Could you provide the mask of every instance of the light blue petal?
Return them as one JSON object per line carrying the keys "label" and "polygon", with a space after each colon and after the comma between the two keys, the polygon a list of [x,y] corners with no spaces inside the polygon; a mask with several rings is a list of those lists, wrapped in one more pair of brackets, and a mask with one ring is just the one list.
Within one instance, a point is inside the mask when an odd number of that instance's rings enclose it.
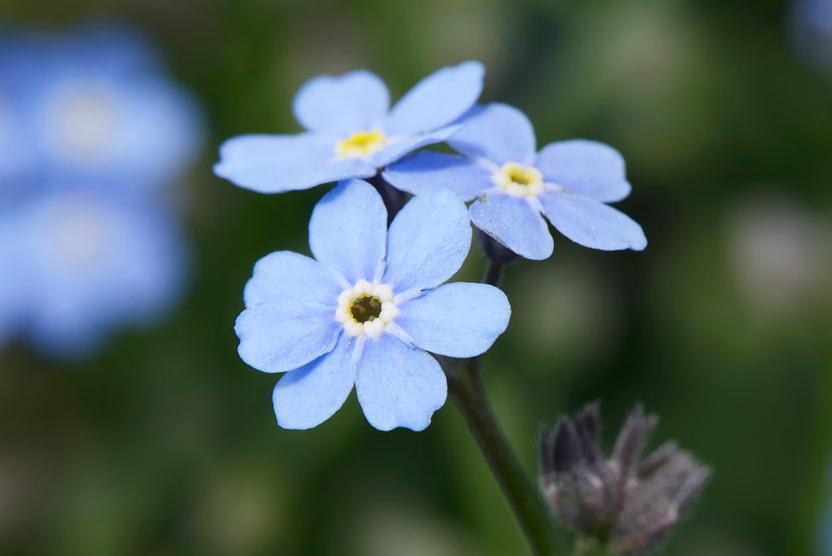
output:
{"label": "light blue petal", "polygon": [[531,260],[543,260],[552,255],[554,244],[546,223],[542,216],[523,199],[499,194],[490,194],[485,199],[475,201],[470,208],[471,219],[475,226],[518,255]]}
{"label": "light blue petal", "polygon": [[456,150],[474,159],[484,158],[500,165],[510,162],[529,164],[533,161],[536,148],[536,141],[533,127],[526,116],[514,107],[499,103],[492,103],[475,109],[460,122],[464,127],[447,142]]}
{"label": "light blue petal", "polygon": [[326,183],[358,177],[370,177],[376,173],[376,169],[361,159],[337,160],[334,154],[334,139],[325,136],[311,133],[295,135],[246,135],[233,138],[225,142],[220,149],[220,160],[214,167],[215,174],[229,180],[241,187],[263,193],[280,193],[285,191],[306,189]]}
{"label": "light blue petal", "polygon": [[460,128],[460,126],[450,126],[432,131],[418,134],[406,135],[395,137],[395,141],[387,147],[375,154],[370,160],[370,164],[376,168],[381,168],[396,161],[406,154],[423,147],[443,142],[455,134]]}
{"label": "light blue petal", "polygon": [[387,266],[383,281],[392,285],[394,290],[399,293],[413,289],[428,289],[443,283],[456,273],[462,265],[470,249],[472,233],[469,217],[464,203],[454,194],[448,191],[440,191],[415,197],[400,211],[390,226],[387,251]]}
{"label": "light blue petal", "polygon": [[299,90],[294,99],[293,108],[296,119],[306,129],[314,131],[329,131],[341,133],[350,133],[361,130],[368,130],[378,126],[387,113],[389,106],[389,94],[384,82],[373,73],[363,70],[358,70],[339,76],[320,76],[307,81]]}
{"label": "light blue petal", "polygon": [[355,343],[354,339],[344,333],[333,350],[310,363],[283,376],[276,385],[273,394],[273,405],[278,424],[285,429],[305,430],[315,427],[330,418],[343,404],[351,392],[355,382],[356,366],[351,360]]}
{"label": "light blue petal", "polygon": [[540,197],[547,216],[555,228],[571,240],[586,247],[603,250],[618,250],[625,249],[642,250],[648,245],[643,230],[635,221],[619,211],[602,203],[580,195],[551,192]]}
{"label": "light blue petal", "polygon": [[335,345],[342,328],[336,321],[333,310],[309,305],[300,301],[285,300],[280,302],[264,303],[246,309],[238,316],[235,326],[235,331],[240,341],[238,352],[243,361],[258,370],[270,373],[286,372],[300,367],[331,351]]}
{"label": "light blue petal", "polygon": [[416,431],[424,430],[430,423],[432,414],[444,405],[447,395],[447,384],[445,374],[435,359],[421,349],[409,347],[393,336],[386,334],[375,340],[368,340],[358,365],[356,387],[359,402],[367,419],[373,427],[386,432],[397,427],[403,427]]}
{"label": "light blue petal", "polygon": [[430,352],[451,357],[464,358],[473,357],[484,353],[507,328],[511,312],[509,301],[502,291],[492,285],[472,283],[453,283],[444,285],[404,304],[396,323],[408,333],[418,347]]}
{"label": "light blue petal", "polygon": [[468,61],[455,66],[445,67],[420,81],[402,98],[395,104],[384,127],[394,134],[422,132],[451,124],[463,115],[475,104],[482,90],[485,70],[481,63],[474,61]]}
{"label": "light blue petal", "polygon": [[353,285],[359,279],[373,280],[381,269],[385,255],[387,236],[387,211],[379,194],[369,183],[359,180],[352,180],[339,185],[324,196],[315,206],[309,225],[309,239],[312,252],[317,260],[342,274]]}
{"label": "light blue petal", "polygon": [[571,140],[548,144],[537,156],[536,165],[548,182],[560,185],[574,192],[605,202],[615,202],[628,196],[632,187],[626,179],[624,159],[617,150],[603,143],[586,140]]}
{"label": "light blue petal", "polygon": [[289,251],[281,251],[271,253],[257,261],[254,267],[253,275],[245,286],[244,297],[246,308],[262,303],[281,302],[289,300],[299,300],[306,304],[329,307],[334,311],[337,305],[337,297],[343,288],[332,271],[314,259]]}
{"label": "light blue petal", "polygon": [[389,167],[383,174],[385,180],[398,189],[417,195],[439,190],[446,190],[454,192],[464,201],[471,200],[484,190],[494,186],[490,172],[475,162],[460,156],[428,151],[423,151],[414,154]]}

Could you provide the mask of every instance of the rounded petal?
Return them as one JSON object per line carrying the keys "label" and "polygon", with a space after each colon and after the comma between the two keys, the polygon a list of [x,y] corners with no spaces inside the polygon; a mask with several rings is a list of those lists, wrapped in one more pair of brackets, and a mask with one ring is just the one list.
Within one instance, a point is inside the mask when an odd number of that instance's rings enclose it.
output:
{"label": "rounded petal", "polygon": [[642,250],[648,245],[643,230],[636,222],[621,212],[598,201],[579,195],[565,193],[551,192],[542,196],[541,200],[546,214],[554,227],[571,240],[586,247],[603,250],[618,250],[625,249]]}
{"label": "rounded petal", "polygon": [[351,392],[355,382],[355,363],[351,360],[355,343],[354,339],[344,333],[333,350],[310,363],[283,376],[276,385],[273,394],[273,404],[277,422],[282,428],[301,430],[313,428],[330,418],[343,404]]}
{"label": "rounded petal", "polygon": [[310,306],[303,303],[287,300],[277,303],[263,303],[246,309],[238,316],[235,326],[235,331],[240,341],[238,352],[243,361],[257,370],[270,373],[287,372],[302,366],[329,352],[334,348],[342,329],[335,319],[332,309]]}
{"label": "rounded petal", "polygon": [[406,154],[423,147],[443,142],[455,134],[460,128],[460,126],[449,126],[428,132],[394,137],[394,141],[388,146],[373,156],[368,162],[375,168],[381,168],[396,161]]}
{"label": "rounded petal", "polygon": [[215,174],[231,181],[240,187],[263,193],[279,193],[292,190],[302,190],[326,183],[352,178],[373,176],[376,172],[375,168],[360,159],[337,160],[334,156],[334,143],[332,139],[316,134],[300,134],[296,135],[247,135],[235,137],[222,144],[220,151],[220,160],[214,167]]}
{"label": "rounded petal", "polygon": [[419,82],[402,98],[397,102],[391,111],[385,126],[391,133],[415,133],[430,130],[451,124],[468,111],[476,102],[482,91],[485,68],[480,62],[468,61],[458,65],[442,68]]}
{"label": "rounded petal", "polygon": [[430,352],[451,357],[464,358],[473,357],[484,353],[507,328],[511,312],[511,307],[505,294],[495,286],[473,283],[453,283],[442,286],[406,303],[396,321],[410,336],[418,347]]}
{"label": "rounded petal", "polygon": [[604,202],[612,202],[620,200],[630,195],[631,186],[626,179],[624,159],[618,151],[603,143],[586,140],[572,140],[552,143],[543,148],[537,156],[536,166],[543,174],[546,181],[562,186],[576,193]]}
{"label": "rounded petal", "polygon": [[472,233],[469,217],[464,203],[454,194],[448,191],[440,191],[415,197],[400,211],[390,226],[387,251],[387,266],[384,278],[385,283],[391,284],[397,293],[413,289],[428,289],[442,284],[457,272],[462,265],[470,249]]}
{"label": "rounded petal", "polygon": [[369,183],[359,180],[352,180],[338,186],[326,194],[315,206],[309,225],[309,238],[311,250],[317,260],[340,273],[352,284],[361,279],[372,280],[382,268],[386,248],[387,234],[387,211],[379,194]]}
{"label": "rounded petal", "polygon": [[474,159],[484,158],[500,165],[509,162],[524,164],[530,164],[533,160],[536,148],[536,141],[533,127],[526,116],[519,110],[506,104],[492,103],[475,109],[460,122],[463,126],[448,142],[456,150]]}
{"label": "rounded petal", "polygon": [[358,70],[339,76],[320,76],[307,81],[299,90],[294,99],[293,108],[296,119],[304,128],[314,131],[351,132],[370,129],[378,125],[387,113],[389,106],[389,93],[383,81],[373,73],[365,70]]}
{"label": "rounded petal", "polygon": [[484,190],[494,186],[490,173],[480,165],[464,157],[431,151],[423,151],[414,154],[389,167],[383,174],[384,179],[398,189],[417,195],[439,190],[446,190],[454,192],[464,201],[472,200]]}
{"label": "rounded petal", "polygon": [[289,251],[281,251],[271,253],[257,261],[251,278],[245,286],[244,299],[247,308],[261,303],[301,300],[306,304],[335,308],[337,304],[337,297],[343,288],[332,271],[314,259]]}
{"label": "rounded petal", "polygon": [[367,419],[373,427],[386,432],[397,427],[403,427],[416,431],[424,430],[430,423],[432,414],[444,405],[447,395],[447,384],[445,374],[436,360],[420,349],[410,347],[391,335],[385,334],[378,339],[368,341],[358,364],[356,386],[359,402]]}
{"label": "rounded petal", "polygon": [[470,208],[471,219],[475,226],[515,253],[527,259],[540,260],[548,258],[553,252],[554,243],[545,220],[526,200],[499,194],[492,194],[481,200],[475,201]]}

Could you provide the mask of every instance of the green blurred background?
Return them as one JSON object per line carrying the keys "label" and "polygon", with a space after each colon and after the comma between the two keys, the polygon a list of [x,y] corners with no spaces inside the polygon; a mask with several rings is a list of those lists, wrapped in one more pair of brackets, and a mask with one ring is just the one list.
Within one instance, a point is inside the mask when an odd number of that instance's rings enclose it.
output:
{"label": "green blurred background", "polygon": [[[662,553],[669,555],[749,556],[814,554],[818,520],[829,492],[826,480],[832,429],[832,76],[801,62],[792,48],[787,22],[790,4],[782,1],[648,0],[605,1],[495,0],[350,1],[203,0],[187,2],[152,0],[0,0],[0,19],[13,25],[63,28],[102,14],[134,24],[157,41],[175,76],[200,98],[210,122],[204,158],[183,186],[193,200],[188,223],[199,261],[189,295],[168,321],[155,329],[122,334],[94,361],[70,365],[47,363],[18,345],[0,355],[0,554],[177,555],[501,556],[526,553],[524,542],[456,408],[448,402],[425,433],[374,431],[365,421],[353,396],[334,418],[311,432],[288,432],[275,426],[270,400],[275,377],[258,373],[239,361],[232,328],[254,260],[276,248],[306,251],[305,228],[311,208],[323,189],[268,197],[236,188],[210,174],[218,143],[238,133],[295,131],[289,104],[298,85],[313,75],[365,67],[383,75],[396,98],[418,79],[440,66],[475,57],[489,68],[483,100],[504,100],[523,109],[536,125],[539,143],[582,136],[612,143],[624,153],[635,192],[620,206],[643,225],[651,242],[645,253],[593,253],[556,236],[556,255],[546,262],[516,264],[504,283],[515,310],[510,328],[484,361],[485,378],[499,416],[529,472],[535,472],[537,426],[592,399],[603,399],[607,431],[614,429],[637,400],[662,417],[656,441],[674,438],[716,469],[714,477],[692,516]],[[474,251],[460,276],[476,279],[485,263]]]}

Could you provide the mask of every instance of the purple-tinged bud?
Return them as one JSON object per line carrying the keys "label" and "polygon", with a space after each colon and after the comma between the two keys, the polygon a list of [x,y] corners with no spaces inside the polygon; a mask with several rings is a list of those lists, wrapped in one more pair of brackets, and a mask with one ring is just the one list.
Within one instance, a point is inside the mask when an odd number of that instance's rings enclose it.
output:
{"label": "purple-tinged bud", "polygon": [[640,405],[631,412],[620,432],[609,457],[604,456],[601,445],[601,424],[599,406],[594,403],[586,406],[573,417],[562,417],[551,430],[542,431],[540,441],[541,470],[540,487],[556,518],[575,532],[606,547],[610,554],[641,555],[653,550],[666,536],[684,515],[688,507],[705,485],[710,473],[709,469],[696,461],[691,454],[678,448],[674,443],[666,443],[641,460],[641,455],[658,420],[656,416],[645,415]]}

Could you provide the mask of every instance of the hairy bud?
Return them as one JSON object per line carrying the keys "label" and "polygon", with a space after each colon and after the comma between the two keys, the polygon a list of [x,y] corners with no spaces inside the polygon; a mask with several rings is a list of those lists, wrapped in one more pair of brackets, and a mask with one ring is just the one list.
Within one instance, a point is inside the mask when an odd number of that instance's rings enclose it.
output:
{"label": "hairy bud", "polygon": [[710,473],[709,469],[696,461],[690,453],[679,449],[671,442],[664,444],[642,460],[642,453],[658,420],[655,416],[645,414],[639,405],[630,413],[616,440],[610,455],[604,456],[601,444],[601,424],[599,406],[594,403],[586,406],[574,416],[561,418],[553,428],[541,431],[540,444],[541,467],[540,486],[556,518],[577,533],[604,545],[614,554],[641,555],[655,548],[684,515],[688,507],[705,485]]}

